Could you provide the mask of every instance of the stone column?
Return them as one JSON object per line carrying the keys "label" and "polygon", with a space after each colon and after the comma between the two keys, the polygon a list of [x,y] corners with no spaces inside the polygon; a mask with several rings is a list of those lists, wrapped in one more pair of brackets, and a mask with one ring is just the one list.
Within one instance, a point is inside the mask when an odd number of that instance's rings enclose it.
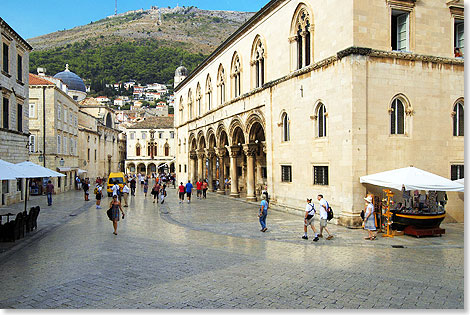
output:
{"label": "stone column", "polygon": [[237,158],[240,151],[240,147],[236,145],[234,146],[230,146],[228,147],[229,151],[230,161],[230,169],[231,185],[231,189],[230,196],[238,198],[239,196],[238,186],[237,165]]}
{"label": "stone column", "polygon": [[204,151],[202,150],[198,150],[197,153],[197,164],[198,162],[197,169],[197,180],[202,180],[204,176],[203,172],[204,158]]}
{"label": "stone column", "polygon": [[219,187],[217,191],[218,194],[225,194],[225,184],[224,179],[225,181],[224,175],[225,163],[224,161],[226,148],[218,148],[216,152],[217,156],[219,159]]}
{"label": "stone column", "polygon": [[190,173],[188,177],[188,179],[192,182],[190,183],[195,183],[196,171],[196,166],[197,156],[196,151],[190,151]]}
{"label": "stone column", "polygon": [[255,156],[258,148],[257,144],[252,143],[250,144],[244,144],[243,147],[244,152],[247,157],[247,170],[246,174],[247,190],[247,194],[246,199],[249,201],[256,201],[255,186]]}
{"label": "stone column", "polygon": [[215,166],[213,162],[213,161],[215,157],[215,150],[213,149],[206,149],[206,156],[207,156],[209,161],[208,162],[208,189],[212,190],[214,177],[215,170]]}

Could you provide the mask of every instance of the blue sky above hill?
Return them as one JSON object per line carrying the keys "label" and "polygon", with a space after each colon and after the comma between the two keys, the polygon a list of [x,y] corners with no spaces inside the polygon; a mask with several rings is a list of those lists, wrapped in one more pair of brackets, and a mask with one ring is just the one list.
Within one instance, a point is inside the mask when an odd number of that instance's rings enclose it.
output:
{"label": "blue sky above hill", "polygon": [[[69,29],[73,27],[90,23],[114,14],[115,0],[27,0],[21,1],[5,1],[2,5],[2,9],[0,16],[18,33],[25,39],[31,38],[60,30]],[[127,11],[141,9],[147,10],[152,6],[166,7],[185,6],[195,6],[201,9],[212,10],[222,10],[255,12],[262,8],[270,0],[199,0],[195,1],[173,0],[118,0],[118,13],[122,13]]]}

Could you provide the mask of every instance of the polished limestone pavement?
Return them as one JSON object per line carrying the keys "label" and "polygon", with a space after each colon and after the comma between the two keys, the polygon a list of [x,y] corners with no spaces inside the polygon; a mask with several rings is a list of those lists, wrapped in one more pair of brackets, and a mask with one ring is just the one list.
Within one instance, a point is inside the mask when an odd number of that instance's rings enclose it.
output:
{"label": "polished limestone pavement", "polygon": [[[58,195],[54,206],[43,211],[39,229],[26,239],[18,241],[0,254],[0,308],[32,308],[39,309],[62,308],[208,308],[239,309],[280,308],[284,309],[331,308],[427,309],[464,307],[464,255],[463,224],[446,224],[447,233],[443,236],[418,239],[406,235],[391,239],[379,237],[376,241],[364,241],[365,231],[348,229],[334,225],[329,226],[335,237],[331,240],[321,239],[317,242],[302,239],[302,217],[281,211],[270,210],[267,219],[268,231],[262,234],[257,218],[258,205],[210,193],[207,200],[197,200],[194,195],[191,203],[178,203],[176,190],[170,188],[165,204],[153,204],[150,193],[145,199],[139,186],[135,198],[131,196],[125,219],[119,222],[118,235],[113,235],[112,224],[105,215],[106,207],[96,210],[92,202],[83,201],[79,192]],[[109,198],[104,198],[103,204],[109,203]]]}

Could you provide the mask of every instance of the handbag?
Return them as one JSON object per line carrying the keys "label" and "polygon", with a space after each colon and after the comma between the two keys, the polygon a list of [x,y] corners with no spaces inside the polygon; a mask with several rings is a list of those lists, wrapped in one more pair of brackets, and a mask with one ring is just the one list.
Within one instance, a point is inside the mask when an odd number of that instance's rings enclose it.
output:
{"label": "handbag", "polygon": [[106,213],[110,221],[111,219],[112,221],[112,208],[109,208]]}

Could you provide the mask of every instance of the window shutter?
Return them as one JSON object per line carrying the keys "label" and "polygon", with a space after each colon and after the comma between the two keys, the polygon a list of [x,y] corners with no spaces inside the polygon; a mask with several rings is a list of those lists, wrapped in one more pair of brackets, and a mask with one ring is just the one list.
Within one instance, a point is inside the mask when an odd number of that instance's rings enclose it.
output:
{"label": "window shutter", "polygon": [[397,18],[397,49],[400,51],[408,51],[409,49],[409,38],[408,34],[409,14],[405,13],[400,15]]}
{"label": "window shutter", "polygon": [[456,47],[460,48],[462,55],[464,52],[464,23],[458,23],[456,26],[456,31],[455,29],[456,37]]}
{"label": "window shutter", "polygon": [[464,136],[464,109],[462,105],[462,104],[458,103],[457,106],[458,111],[456,116],[458,116],[458,136]]}
{"label": "window shutter", "polygon": [[32,153],[36,152],[36,136],[34,135],[30,135],[29,140],[29,152]]}
{"label": "window shutter", "polygon": [[396,103],[397,101],[397,107],[396,105],[397,111],[397,134],[404,134],[404,107],[403,103],[399,100],[397,98]]}

